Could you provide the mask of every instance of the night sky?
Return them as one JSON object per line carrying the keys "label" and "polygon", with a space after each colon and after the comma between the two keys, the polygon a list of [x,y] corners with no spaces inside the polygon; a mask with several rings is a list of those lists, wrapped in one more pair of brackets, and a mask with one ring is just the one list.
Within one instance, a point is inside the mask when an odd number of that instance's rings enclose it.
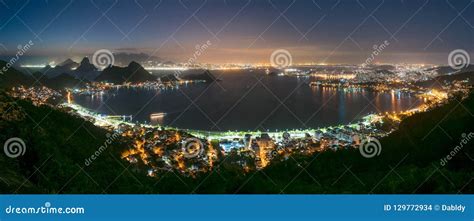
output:
{"label": "night sky", "polygon": [[206,0],[161,0],[102,0],[32,0],[28,1],[12,0],[0,0],[0,55],[4,56],[16,53],[17,45],[23,45],[32,40],[34,45],[27,55],[32,56],[52,58],[76,58],[94,53],[97,49],[108,49],[114,52],[143,53],[174,61],[185,61],[194,53],[196,45],[211,42],[210,48],[198,58],[198,62],[219,63],[249,63],[268,62],[271,52],[277,49],[285,49],[291,52],[294,62],[341,63],[362,63],[373,50],[373,45],[387,41],[391,44],[376,58],[377,62],[433,63],[445,64],[450,51],[460,48],[470,52],[474,47],[474,3],[469,0],[318,0]]}

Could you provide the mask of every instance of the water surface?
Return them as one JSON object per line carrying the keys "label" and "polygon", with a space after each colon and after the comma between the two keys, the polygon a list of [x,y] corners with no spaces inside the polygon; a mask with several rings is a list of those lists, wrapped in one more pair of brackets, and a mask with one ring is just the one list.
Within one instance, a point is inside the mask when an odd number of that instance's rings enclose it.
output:
{"label": "water surface", "polygon": [[[312,79],[307,77],[267,76],[261,71],[213,71],[215,75],[223,81],[210,84],[200,83],[182,85],[178,87],[159,90],[130,88],[123,88],[111,91],[99,97],[93,97],[85,95],[75,96],[74,101],[83,106],[103,114],[116,115],[133,115],[134,121],[171,126],[180,128],[218,131],[233,130],[274,130],[313,128],[349,123],[359,120],[367,114],[389,111],[400,111],[412,108],[420,104],[421,100],[411,94],[395,92],[389,93],[379,93],[367,90],[352,91],[344,89],[308,86]],[[166,113],[165,117],[151,120],[150,114],[161,112]]]}

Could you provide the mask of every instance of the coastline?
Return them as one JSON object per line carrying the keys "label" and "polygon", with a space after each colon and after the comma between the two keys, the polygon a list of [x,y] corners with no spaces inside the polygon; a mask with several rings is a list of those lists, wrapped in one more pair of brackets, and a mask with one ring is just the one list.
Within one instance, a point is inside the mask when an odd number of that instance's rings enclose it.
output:
{"label": "coastline", "polygon": [[347,127],[355,128],[362,124],[366,126],[376,122],[381,122],[381,118],[380,113],[376,114],[370,114],[365,116],[360,120],[355,123],[350,124],[336,125],[319,128],[301,129],[292,129],[277,131],[229,131],[213,131],[179,128],[161,125],[153,125],[144,123],[140,123],[117,120],[108,118],[108,115],[99,114],[89,110],[76,103],[62,103],[60,106],[71,108],[81,116],[87,118],[92,118],[99,122],[94,122],[95,125],[101,127],[107,126],[118,127],[119,124],[126,124],[130,126],[140,125],[140,126],[148,128],[162,128],[165,130],[176,130],[183,131],[198,137],[206,137],[211,139],[215,139],[219,137],[226,137],[238,135],[244,136],[245,134],[258,135],[265,133],[275,136],[280,135],[284,132],[287,132],[298,137],[304,137],[305,133],[313,133],[319,130],[324,132],[331,129]]}

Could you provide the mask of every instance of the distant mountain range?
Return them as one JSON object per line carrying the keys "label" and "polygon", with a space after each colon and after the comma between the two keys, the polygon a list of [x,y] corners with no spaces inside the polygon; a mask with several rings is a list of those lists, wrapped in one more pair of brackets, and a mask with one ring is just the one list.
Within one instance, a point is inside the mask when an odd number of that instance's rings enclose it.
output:
{"label": "distant mountain range", "polygon": [[79,63],[72,61],[74,60],[68,59],[57,65],[58,66],[59,66],[70,70],[75,69],[79,66]]}
{"label": "distant mountain range", "polygon": [[[4,74],[0,74],[0,88],[10,88],[16,86],[22,85],[27,86],[45,86],[49,87],[53,89],[61,89],[67,87],[82,86],[85,82],[75,78],[72,76],[64,73],[58,75],[54,77],[49,78],[42,76],[43,74],[39,72],[33,73],[32,75],[26,74],[17,70],[13,68],[9,68]],[[0,68],[5,66],[6,62],[0,60]]]}
{"label": "distant mountain range", "polygon": [[95,81],[105,81],[116,84],[122,84],[126,82],[136,83],[148,81],[156,81],[157,77],[154,76],[144,69],[141,65],[136,62],[132,62],[126,67],[110,66],[106,68],[96,77]]}
{"label": "distant mountain range", "polygon": [[52,78],[62,74],[68,74],[78,79],[91,81],[95,79],[100,73],[100,72],[94,65],[90,63],[89,59],[86,57],[79,63],[74,62],[70,59],[68,59],[54,67],[54,68],[49,65],[39,71],[47,76],[45,77]]}
{"label": "distant mountain range", "polygon": [[104,81],[117,84],[122,84],[126,82],[136,83],[140,82],[157,80],[158,79],[144,69],[139,63],[133,61],[126,67],[110,66],[101,71],[91,63],[89,59],[85,56],[79,64],[70,59],[68,59],[54,67],[47,66],[39,71],[50,79],[61,76],[61,79],[67,79],[64,75],[68,75],[76,79],[83,81]]}
{"label": "distant mountain range", "polygon": [[2,68],[7,66],[7,62],[3,61],[0,60],[0,70],[2,70],[2,73],[0,73],[0,88],[9,88],[18,85],[30,85],[34,84],[35,81],[33,77],[29,75],[26,75],[12,67],[5,71],[4,69]]}
{"label": "distant mountain range", "polygon": [[[91,63],[89,59],[85,56],[80,63],[68,59],[53,67],[47,66],[32,74],[28,70],[24,69],[19,70],[12,67],[2,75],[0,75],[0,88],[6,88],[19,85],[32,86],[39,86],[43,85],[55,89],[60,89],[66,87],[78,87],[83,85],[88,82],[101,81],[117,84],[123,84],[127,82],[133,83],[137,83],[149,81],[157,81],[158,77],[145,70],[138,62],[132,61],[126,67],[110,66],[101,71]],[[186,74],[178,78],[173,75],[161,77],[161,81],[166,82],[173,82],[181,80],[200,80],[209,83],[219,80],[207,70],[200,74]],[[8,64],[4,61],[0,61],[0,69]]]}

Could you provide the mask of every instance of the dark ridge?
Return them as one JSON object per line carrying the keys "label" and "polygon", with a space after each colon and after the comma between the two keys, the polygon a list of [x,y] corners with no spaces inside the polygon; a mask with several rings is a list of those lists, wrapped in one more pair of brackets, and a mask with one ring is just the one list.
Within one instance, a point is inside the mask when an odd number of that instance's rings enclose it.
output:
{"label": "dark ridge", "polygon": [[427,81],[419,82],[416,83],[417,86],[425,87],[430,88],[438,88],[436,89],[442,88],[443,84],[448,83],[450,83],[454,81],[458,81],[467,80],[470,85],[474,85],[474,72],[465,72],[463,73],[448,75],[439,76]]}
{"label": "dark ridge", "polygon": [[19,71],[12,67],[8,68],[7,66],[7,62],[3,61],[0,60],[0,88],[11,88],[11,87],[23,85],[24,86],[32,86],[35,82],[34,78]]}
{"label": "dark ridge", "polygon": [[110,66],[105,69],[96,77],[95,81],[103,81],[116,84],[122,84],[127,82],[134,83],[139,83],[149,81],[153,81],[157,80],[157,78],[144,69],[141,65],[136,62],[132,62],[126,67]]}

